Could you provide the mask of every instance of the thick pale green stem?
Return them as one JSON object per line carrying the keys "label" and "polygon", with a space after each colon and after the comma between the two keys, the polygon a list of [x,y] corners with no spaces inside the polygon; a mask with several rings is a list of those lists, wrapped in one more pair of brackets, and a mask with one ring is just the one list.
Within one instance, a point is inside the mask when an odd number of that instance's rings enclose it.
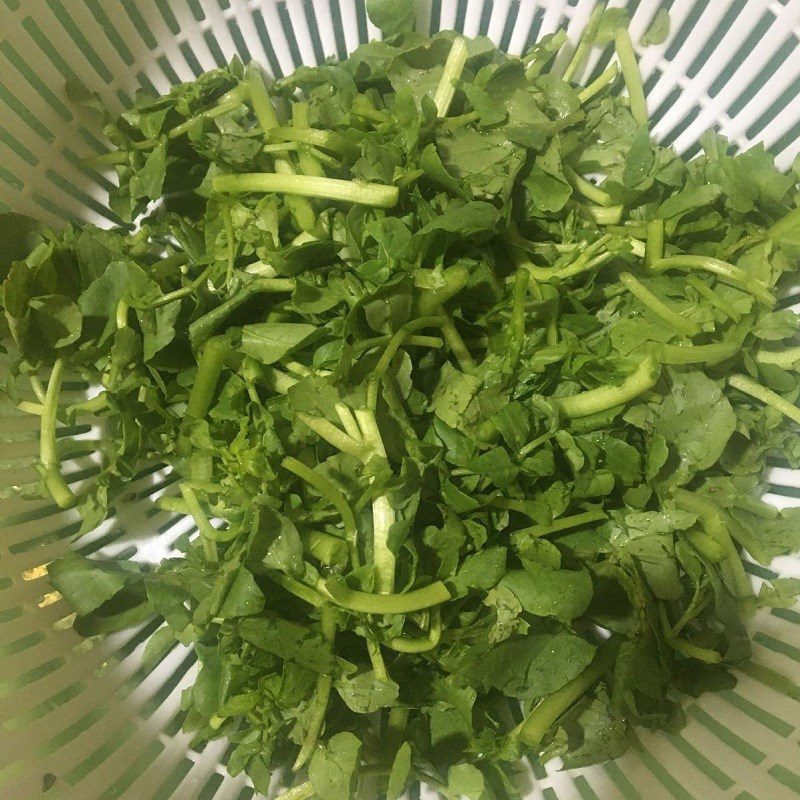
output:
{"label": "thick pale green stem", "polygon": [[198,529],[206,558],[211,563],[218,563],[218,556],[216,544],[216,540],[217,532],[210,523],[197,498],[193,490],[188,485],[181,483],[180,490],[187,507]]}
{"label": "thick pale green stem", "polygon": [[468,54],[466,39],[459,36],[453,42],[441,78],[434,96],[434,101],[439,118],[446,116],[455,93],[455,83],[460,77],[467,60]]}
{"label": "thick pale green stem", "polygon": [[428,632],[427,636],[418,638],[404,637],[403,636],[394,638],[386,642],[386,646],[398,652],[409,653],[417,653],[426,652],[436,647],[440,641],[442,629],[441,616],[441,610],[438,605],[430,610],[430,618]]}
{"label": "thick pale green stem", "polygon": [[[397,517],[387,495],[380,495],[372,501],[373,529],[373,557],[375,577],[375,588],[378,593],[388,594],[394,591],[396,559],[388,544],[389,532]],[[386,454],[379,428],[372,411],[368,409],[356,409],[355,414],[364,442],[378,455],[385,458]]]}
{"label": "thick pale green stem", "polygon": [[721,567],[721,571],[732,592],[741,598],[752,596],[752,591],[749,580],[743,566],[740,555],[735,546],[729,532],[724,512],[711,501],[699,494],[681,489],[674,491],[675,504],[681,509],[696,514],[704,530],[722,549],[725,555]]}
{"label": "thick pale green stem", "polygon": [[458,362],[461,369],[466,372],[475,368],[475,362],[468,348],[456,327],[450,315],[443,308],[441,309],[442,317],[440,324],[443,336],[449,348]]}
{"label": "thick pale green stem", "polygon": [[607,207],[613,205],[613,198],[605,191],[589,181],[569,167],[565,167],[565,175],[570,183],[580,194],[591,202],[603,207]]}
{"label": "thick pale green stem", "polygon": [[345,536],[355,549],[356,525],[354,515],[344,496],[332,482],[293,457],[286,457],[282,462],[282,466],[299,477],[310,485],[337,510],[342,519]]}
{"label": "thick pale green stem", "polygon": [[567,397],[554,398],[554,402],[558,404],[565,415],[570,418],[580,418],[604,411],[625,403],[642,394],[654,385],[658,379],[660,372],[660,364],[654,355],[650,354],[642,359],[638,368],[619,385],[604,386]]}
{"label": "thick pale green stem", "polygon": [[648,289],[630,273],[625,272],[620,274],[619,279],[623,286],[632,294],[646,307],[682,334],[688,337],[693,337],[700,332],[699,327],[694,323],[686,319],[672,309]]}
{"label": "thick pale green stem", "polygon": [[211,180],[214,191],[222,193],[281,193],[334,200],[384,208],[391,208],[398,202],[399,192],[397,186],[343,180],[305,175],[270,173],[240,173],[242,174],[218,175]]}
{"label": "thick pale green stem", "polygon": [[607,516],[602,510],[594,510],[558,519],[548,524],[540,524],[521,529],[513,533],[518,536],[525,535],[538,538],[548,536],[566,530],[592,523],[606,520]]}
{"label": "thick pale green stem", "polygon": [[63,478],[60,471],[61,465],[56,446],[56,431],[58,404],[65,366],[63,360],[57,359],[53,365],[44,400],[40,423],[40,462],[43,473],[44,484],[50,493],[53,499],[60,508],[69,508],[75,505],[76,497]]}
{"label": "thick pale green stem", "polygon": [[762,303],[769,306],[774,305],[774,297],[768,287],[761,281],[751,276],[740,268],[727,262],[708,256],[684,254],[663,258],[650,265],[656,271],[662,271],[670,269],[699,269],[710,272],[718,276],[724,281],[732,283],[753,295]]}
{"label": "thick pale green stem", "polygon": [[645,263],[649,267],[662,258],[664,253],[664,219],[655,219],[647,223],[647,234]]}
{"label": "thick pale green stem", "polygon": [[384,352],[377,363],[368,382],[367,393],[367,406],[373,410],[376,406],[378,394],[378,387],[382,378],[389,366],[392,359],[406,340],[415,332],[422,329],[432,327],[442,327],[444,321],[442,315],[423,317],[405,323],[390,339]]}
{"label": "thick pale green stem", "polygon": [[311,800],[315,794],[315,790],[313,785],[310,780],[289,789],[276,796],[274,800]]}
{"label": "thick pale green stem", "polygon": [[729,377],[728,382],[730,386],[762,402],[778,411],[796,423],[800,424],[800,408],[785,399],[775,392],[763,386],[744,375],[736,374]]}
{"label": "thick pale green stem", "polygon": [[[328,674],[319,674],[314,697],[309,715],[309,723],[303,743],[293,766],[295,772],[302,768],[311,756],[317,743],[322,727],[327,709],[333,682],[332,676]],[[332,654],[335,639],[337,615],[334,608],[328,604],[322,607],[320,621],[323,637],[328,642]]]}
{"label": "thick pale green stem", "polygon": [[579,92],[579,99],[581,104],[585,104],[615,80],[620,72],[616,62],[613,62],[603,73]]}
{"label": "thick pale green stem", "polygon": [[442,581],[437,581],[423,588],[399,594],[376,594],[362,592],[350,589],[341,579],[333,578],[326,581],[320,580],[317,585],[318,591],[341,607],[356,612],[372,614],[404,614],[429,608],[451,600],[452,596],[446,585]]}
{"label": "thick pale green stem", "polygon": [[579,698],[595,685],[610,665],[616,650],[616,642],[610,641],[601,646],[590,665],[581,673],[555,692],[549,695],[539,702],[515,731],[518,738],[529,747],[537,749],[550,728]]}
{"label": "thick pale green stem", "polygon": [[354,439],[326,419],[319,417],[313,417],[303,412],[297,412],[297,418],[299,419],[321,437],[334,447],[363,461],[368,454],[368,450],[363,443]]}
{"label": "thick pale green stem", "polygon": [[783,350],[773,351],[760,349],[756,354],[756,360],[760,363],[777,365],[785,369],[790,369],[800,361],[800,347],[794,347]]}
{"label": "thick pale green stem", "polygon": [[583,65],[594,43],[605,9],[605,2],[601,2],[594,7],[584,27],[575,50],[563,73],[563,81],[570,82],[577,72]]}
{"label": "thick pale green stem", "polygon": [[649,118],[641,76],[629,31],[625,28],[621,28],[616,32],[615,45],[627,90],[629,99],[631,113],[635,121],[640,125],[648,125]]}
{"label": "thick pale green stem", "polygon": [[721,342],[704,345],[689,346],[671,345],[662,345],[661,350],[663,362],[670,365],[682,365],[700,363],[714,364],[732,357],[741,350],[741,345],[737,342]]}

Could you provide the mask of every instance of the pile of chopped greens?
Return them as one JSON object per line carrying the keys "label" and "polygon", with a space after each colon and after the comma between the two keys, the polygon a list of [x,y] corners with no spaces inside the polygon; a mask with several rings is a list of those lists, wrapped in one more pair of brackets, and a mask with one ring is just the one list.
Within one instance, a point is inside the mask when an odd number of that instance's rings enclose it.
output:
{"label": "pile of chopped greens", "polygon": [[[125,486],[151,464],[167,465],[175,481],[157,505],[193,517],[195,528],[161,564],[142,564],[67,555],[49,565],[50,581],[77,613],[75,630],[91,637],[163,617],[144,654],[151,668],[177,643],[193,646],[201,668],[183,698],[183,725],[198,741],[227,736],[233,744],[229,771],[247,773],[262,793],[277,770],[287,770],[288,799],[344,800],[371,786],[394,800],[421,781],[451,799],[518,798],[522,757],[541,763],[558,756],[567,768],[613,759],[627,749],[638,726],[674,730],[682,725],[681,697],[734,685],[730,668],[749,658],[746,619],[762,605],[791,605],[798,582],[777,580],[753,594],[741,550],[763,564],[800,547],[800,510],[777,511],[760,500],[766,463],[799,467],[800,318],[775,299],[797,280],[800,239],[798,172],[781,174],[762,145],[740,153],[713,131],[690,161],[653,141],[627,19],[598,5],[573,55],[562,32],[544,37],[519,58],[501,53],[485,38],[467,39],[447,31],[428,38],[409,31],[413,3],[373,0],[369,10],[388,38],[359,47],[347,60],[306,67],[267,85],[258,67],[232,63],[158,97],[144,93],[103,131],[114,147],[93,162],[117,172],[109,204],[121,223],[108,231],[81,224],[58,232],[20,215],[0,215],[2,294],[10,367],[4,390],[16,406],[41,417],[40,490],[62,508],[78,507],[82,537],[126,502]],[[102,425],[101,470],[80,491],[68,484],[60,464],[72,443],[56,433],[79,419]],[[63,381],[77,378],[98,387],[90,399],[68,407],[59,401]],[[595,46],[615,49],[615,61],[579,86],[585,60]],[[74,85],[70,94],[97,114],[96,98]],[[662,17],[647,37],[663,40],[669,23]]]}

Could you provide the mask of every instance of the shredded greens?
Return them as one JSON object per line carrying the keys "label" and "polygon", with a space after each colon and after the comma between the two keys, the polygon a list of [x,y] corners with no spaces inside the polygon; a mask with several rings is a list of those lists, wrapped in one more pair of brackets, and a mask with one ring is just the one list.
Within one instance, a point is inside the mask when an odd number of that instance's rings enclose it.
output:
{"label": "shredded greens", "polygon": [[[67,555],[49,564],[50,581],[77,613],[75,628],[88,637],[163,618],[144,655],[152,667],[177,643],[193,647],[201,666],[182,702],[184,728],[197,740],[231,739],[230,773],[246,772],[262,793],[276,770],[293,768],[298,779],[283,799],[346,800],[369,786],[394,799],[421,781],[451,799],[518,798],[522,757],[580,767],[624,753],[637,726],[674,730],[684,722],[680,696],[733,686],[732,668],[750,655],[745,620],[761,605],[789,605],[800,586],[785,579],[752,591],[741,550],[762,563],[800,548],[800,511],[774,509],[760,501],[766,460],[800,468],[798,317],[774,299],[795,280],[800,247],[798,174],[781,174],[762,145],[740,153],[713,131],[691,161],[652,140],[641,77],[624,14],[598,6],[575,50],[562,60],[563,32],[543,37],[520,58],[502,54],[485,38],[414,34],[415,4],[406,0],[369,0],[369,12],[388,38],[361,46],[347,60],[304,68],[268,84],[257,66],[231,63],[157,97],[144,92],[103,130],[113,147],[92,162],[117,174],[108,202],[121,224],[107,231],[82,224],[57,232],[19,215],[0,215],[0,273],[8,352],[7,402],[40,417],[40,485],[20,489],[80,512],[79,538],[130,502],[126,487],[147,467],[166,466],[171,481],[153,510],[191,516],[195,526],[159,565]],[[84,482],[61,466],[75,451],[59,427],[89,421],[101,426],[99,470]],[[614,45],[615,62],[579,82],[592,49]],[[65,406],[61,394],[78,378],[96,388],[89,399]],[[662,42],[670,21],[659,14],[645,38]],[[71,96],[98,111],[92,94],[72,88]]]}

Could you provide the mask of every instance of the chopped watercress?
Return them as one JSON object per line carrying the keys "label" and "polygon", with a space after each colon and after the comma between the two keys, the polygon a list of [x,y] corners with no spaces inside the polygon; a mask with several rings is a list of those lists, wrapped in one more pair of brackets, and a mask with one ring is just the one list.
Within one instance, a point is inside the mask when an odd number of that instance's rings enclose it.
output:
{"label": "chopped watercress", "polygon": [[[680,696],[733,685],[730,670],[749,656],[745,619],[762,605],[787,606],[798,592],[797,581],[777,580],[753,594],[742,552],[763,563],[800,547],[798,515],[761,502],[766,461],[800,468],[798,316],[774,299],[795,280],[800,237],[798,174],[782,175],[761,145],[739,153],[720,134],[708,133],[691,161],[652,139],[636,54],[623,11],[598,6],[571,57],[559,58],[564,32],[544,37],[519,57],[499,53],[485,37],[413,33],[416,5],[410,0],[367,0],[368,13],[385,36],[348,56],[268,82],[257,66],[233,62],[156,97],[143,91],[120,117],[103,116],[109,149],[90,161],[117,174],[108,205],[124,224],[105,231],[83,224],[56,231],[18,214],[0,214],[0,272],[7,369],[5,402],[40,418],[39,485],[20,487],[81,515],[80,538],[130,502],[151,503],[154,528],[178,512],[194,522],[164,562],[144,564],[69,553],[48,565],[52,585],[77,614],[75,629],[89,636],[163,619],[144,654],[151,665],[178,644],[193,647],[201,668],[183,697],[184,726],[197,742],[227,736],[232,746],[227,766],[265,792],[274,772],[296,772],[284,799],[347,800],[368,786],[394,799],[421,782],[449,798],[518,798],[519,758],[584,766],[623,754],[639,725],[673,730],[683,722]],[[170,476],[157,500],[131,499],[131,483],[160,464]],[[580,80],[592,49],[613,44],[617,58],[586,84]],[[78,475],[61,464],[87,446],[97,448],[96,469]],[[89,422],[103,431],[93,442],[70,441],[63,426]],[[667,12],[658,12],[642,41],[661,43],[670,31]],[[102,115],[93,93],[71,85],[70,98]],[[89,399],[75,401],[76,379],[92,386]]]}

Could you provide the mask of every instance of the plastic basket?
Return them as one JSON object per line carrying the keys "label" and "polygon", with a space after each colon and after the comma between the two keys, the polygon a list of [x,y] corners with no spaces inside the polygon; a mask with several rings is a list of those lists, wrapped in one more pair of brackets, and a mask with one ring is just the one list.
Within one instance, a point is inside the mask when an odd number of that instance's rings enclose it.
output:
{"label": "plastic basket", "polygon": [[[255,795],[243,778],[231,779],[225,770],[227,744],[221,740],[195,752],[180,729],[179,693],[193,680],[194,654],[178,646],[151,672],[140,667],[141,652],[154,624],[100,643],[79,640],[60,596],[50,592],[44,564],[63,551],[77,527],[75,514],[14,496],[13,487],[33,482],[37,432],[30,417],[4,412],[0,427],[0,796],[9,800],[247,800]],[[341,56],[378,33],[365,16],[364,0],[0,0],[0,210],[18,210],[56,223],[79,219],[108,225],[104,201],[106,178],[79,165],[81,156],[100,147],[91,128],[64,97],[64,80],[77,78],[120,108],[141,84],[162,91],[238,54],[245,62],[256,58],[278,75],[329,56]],[[640,744],[619,761],[589,769],[531,776],[530,798],[580,799],[777,800],[800,797],[800,612],[777,609],[754,620],[754,662],[740,674],[736,689],[688,703],[688,726],[675,735],[642,733]],[[800,0],[633,0],[629,5],[635,41],[661,5],[669,8],[673,26],[666,42],[643,53],[641,64],[656,136],[690,155],[702,131],[714,125],[742,148],[762,139],[787,169],[800,149]],[[484,34],[515,54],[541,35],[564,26],[574,40],[595,4],[590,0],[422,0],[418,20],[421,31],[455,27],[469,35]],[[151,500],[168,489],[171,477],[156,470],[139,475],[114,502],[117,515],[78,543],[82,552],[157,561],[191,523],[156,510]],[[777,467],[771,471],[769,500],[779,506],[800,504],[800,474]],[[91,454],[63,464],[63,471],[74,485],[91,478],[95,467]],[[774,565],[775,572],[800,577],[800,558],[784,558]],[[100,432],[81,425],[62,433],[91,442]],[[777,573],[752,565],[754,581]]]}

